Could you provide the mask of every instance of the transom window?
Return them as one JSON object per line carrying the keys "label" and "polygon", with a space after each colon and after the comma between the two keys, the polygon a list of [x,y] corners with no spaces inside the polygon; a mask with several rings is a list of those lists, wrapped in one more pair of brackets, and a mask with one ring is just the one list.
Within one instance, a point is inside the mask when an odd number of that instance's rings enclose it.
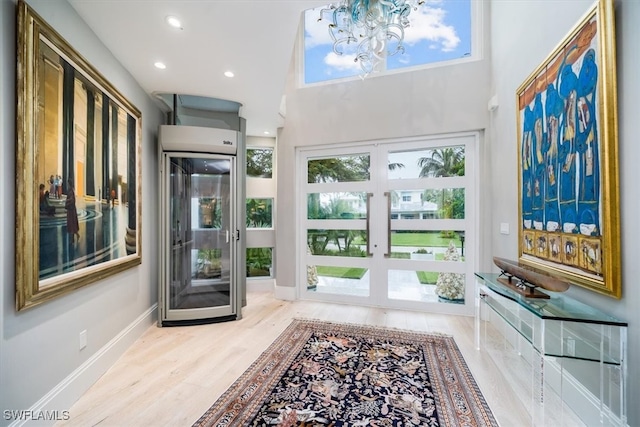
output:
{"label": "transom window", "polygon": [[[429,66],[436,63],[448,62],[472,56],[472,0],[427,0],[420,8],[409,15],[410,26],[405,29],[404,44],[405,52],[385,57],[383,74],[390,71]],[[362,72],[359,64],[354,61],[357,43],[341,46],[342,56],[333,51],[333,41],[328,31],[329,19],[320,19],[322,10],[329,6],[305,10],[304,31],[304,85],[357,76]]]}

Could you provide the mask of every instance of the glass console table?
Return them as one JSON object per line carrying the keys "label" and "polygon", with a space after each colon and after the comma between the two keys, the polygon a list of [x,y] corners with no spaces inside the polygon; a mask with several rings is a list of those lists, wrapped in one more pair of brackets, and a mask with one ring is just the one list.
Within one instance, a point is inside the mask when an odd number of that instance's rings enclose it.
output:
{"label": "glass console table", "polygon": [[475,332],[476,348],[490,355],[529,412],[533,425],[559,426],[564,425],[599,425],[626,426],[627,348],[627,323],[606,314],[561,293],[547,292],[549,299],[526,298],[498,281],[499,273],[476,273],[476,301]]}

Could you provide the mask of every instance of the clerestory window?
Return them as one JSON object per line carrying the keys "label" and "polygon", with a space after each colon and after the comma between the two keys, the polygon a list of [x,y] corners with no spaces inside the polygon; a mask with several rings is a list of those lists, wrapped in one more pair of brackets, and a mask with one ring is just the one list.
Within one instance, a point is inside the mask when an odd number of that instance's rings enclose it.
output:
{"label": "clerestory window", "polygon": [[[404,29],[404,53],[399,52],[393,55],[383,53],[384,59],[376,74],[411,70],[474,57],[472,22],[474,13],[471,0],[428,0],[418,9],[409,14],[410,26]],[[357,77],[363,73],[359,63],[355,60],[358,43],[341,43],[336,49],[343,54],[334,52],[334,42],[329,33],[330,15],[326,11],[328,5],[304,11],[304,42],[303,81],[305,85],[346,78]]]}

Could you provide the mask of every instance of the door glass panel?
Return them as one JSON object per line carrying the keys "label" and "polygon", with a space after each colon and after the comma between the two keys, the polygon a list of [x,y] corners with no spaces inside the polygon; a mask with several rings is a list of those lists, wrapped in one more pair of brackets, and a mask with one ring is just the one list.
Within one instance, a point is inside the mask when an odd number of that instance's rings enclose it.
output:
{"label": "door glass panel", "polygon": [[332,294],[362,296],[366,297],[369,296],[370,277],[369,269],[358,267],[307,265],[307,290],[312,292]]}
{"label": "door glass panel", "polygon": [[430,302],[450,303],[463,304],[466,285],[466,278],[464,273],[439,272],[427,271],[399,270],[388,270],[388,298],[396,300]]}
{"label": "door glass panel", "polygon": [[396,230],[391,232],[391,257],[399,259],[408,259],[420,261],[464,261],[464,240],[465,236],[463,231],[443,230],[416,231],[410,230]]}
{"label": "door glass panel", "polygon": [[307,160],[307,167],[308,183],[352,182],[363,181],[369,181],[370,177],[370,158],[369,154],[357,154],[353,155],[346,155],[342,156]]}
{"label": "door glass panel", "polygon": [[230,160],[205,158],[171,158],[170,209],[172,244],[170,275],[171,279],[168,302],[170,309],[186,309],[225,306],[230,305],[230,257],[231,201]]}
{"label": "door glass panel", "polygon": [[327,230],[309,229],[307,232],[307,243],[312,255],[329,256],[358,257],[366,257],[366,230]]}
{"label": "door glass panel", "polygon": [[465,188],[446,188],[444,189],[428,189],[394,190],[390,191],[391,203],[391,219],[464,219],[465,215]]}
{"label": "door glass panel", "polygon": [[307,219],[365,219],[367,215],[366,199],[367,197],[365,192],[333,192],[329,193],[311,193],[307,194]]}
{"label": "door glass panel", "polygon": [[465,215],[465,188],[446,188],[444,189],[437,189],[391,190],[391,219],[464,219]]}
{"label": "door glass panel", "polygon": [[465,176],[465,150],[464,146],[447,146],[443,147],[417,150],[389,152],[387,160],[388,164],[388,179],[392,180],[399,179],[413,179],[427,177],[442,177]]}

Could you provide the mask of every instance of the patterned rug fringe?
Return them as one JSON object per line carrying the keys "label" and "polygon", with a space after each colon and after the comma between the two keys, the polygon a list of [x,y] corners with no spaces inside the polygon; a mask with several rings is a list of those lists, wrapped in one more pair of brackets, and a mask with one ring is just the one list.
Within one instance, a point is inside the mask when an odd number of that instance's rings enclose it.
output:
{"label": "patterned rug fringe", "polygon": [[433,331],[425,332],[427,331],[418,331],[388,326],[370,325],[365,325],[356,323],[328,321],[310,318],[296,317],[292,320],[295,321],[311,324],[311,325],[316,323],[332,325],[339,327],[352,327],[372,329],[383,332],[388,331],[395,331],[410,334],[414,334],[418,336],[452,337],[452,335],[443,332]]}

